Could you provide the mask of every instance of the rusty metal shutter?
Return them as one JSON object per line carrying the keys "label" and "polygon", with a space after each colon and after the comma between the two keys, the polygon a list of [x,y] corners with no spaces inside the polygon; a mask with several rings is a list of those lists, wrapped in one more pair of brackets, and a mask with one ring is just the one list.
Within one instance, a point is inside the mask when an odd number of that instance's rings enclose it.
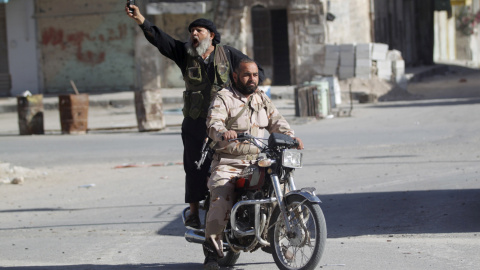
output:
{"label": "rusty metal shutter", "polygon": [[5,5],[3,2],[0,6],[0,96],[9,96],[11,87],[9,70],[8,63],[7,43],[6,30],[6,24]]}

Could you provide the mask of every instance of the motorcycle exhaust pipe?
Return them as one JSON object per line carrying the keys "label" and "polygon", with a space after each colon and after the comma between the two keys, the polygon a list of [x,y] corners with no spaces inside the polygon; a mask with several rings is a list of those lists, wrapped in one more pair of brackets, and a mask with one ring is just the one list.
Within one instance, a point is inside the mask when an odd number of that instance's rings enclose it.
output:
{"label": "motorcycle exhaust pipe", "polygon": [[203,231],[198,230],[188,229],[185,233],[185,239],[189,242],[195,243],[202,244],[205,242],[205,235]]}
{"label": "motorcycle exhaust pipe", "polygon": [[[203,230],[187,229],[184,236],[187,241],[192,243],[203,244],[205,241],[205,234]],[[229,250],[230,248],[229,244],[224,242],[223,245],[223,249],[225,250]]]}

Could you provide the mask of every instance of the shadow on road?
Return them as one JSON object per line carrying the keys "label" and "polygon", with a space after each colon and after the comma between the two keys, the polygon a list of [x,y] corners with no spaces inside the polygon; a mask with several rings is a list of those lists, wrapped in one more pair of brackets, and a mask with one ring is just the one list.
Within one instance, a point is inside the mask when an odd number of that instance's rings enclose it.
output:
{"label": "shadow on road", "polygon": [[321,205],[326,219],[329,238],[334,238],[365,235],[386,234],[421,234],[480,232],[480,188],[470,190],[441,190],[371,193],[367,193],[323,195],[319,196],[323,203]]}
{"label": "shadow on road", "polygon": [[[25,270],[125,270],[148,269],[163,269],[174,270],[197,269],[203,269],[203,263],[185,263],[173,264],[175,263],[168,264],[160,263],[158,264],[134,264],[112,265],[96,265],[92,264],[84,265],[65,265],[43,266],[29,266],[7,267],[0,267],[0,269]],[[249,265],[260,265],[266,263],[251,263],[245,264],[240,263],[226,269],[236,269],[240,270],[247,269]],[[267,263],[272,265],[273,263]]]}
{"label": "shadow on road", "polygon": [[7,267],[0,267],[0,269],[28,270],[121,270],[152,269],[171,269],[175,270],[192,269],[203,269],[203,264],[197,263],[199,264],[189,263],[185,263],[183,264],[134,264],[112,265],[96,265],[92,264],[84,265],[64,265],[42,266],[29,266]]}

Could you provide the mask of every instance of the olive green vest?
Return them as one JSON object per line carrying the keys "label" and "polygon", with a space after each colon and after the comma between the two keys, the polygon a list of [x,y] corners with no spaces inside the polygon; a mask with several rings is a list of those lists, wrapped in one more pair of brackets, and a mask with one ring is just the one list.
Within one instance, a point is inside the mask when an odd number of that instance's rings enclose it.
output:
{"label": "olive green vest", "polygon": [[184,117],[190,117],[195,120],[199,117],[206,118],[211,101],[215,96],[217,91],[231,85],[229,74],[230,74],[230,65],[226,56],[223,46],[217,44],[215,49],[214,62],[215,77],[214,82],[210,82],[207,73],[206,66],[201,58],[188,55],[186,69],[184,73],[184,78],[186,89],[183,96],[184,103],[183,112]]}

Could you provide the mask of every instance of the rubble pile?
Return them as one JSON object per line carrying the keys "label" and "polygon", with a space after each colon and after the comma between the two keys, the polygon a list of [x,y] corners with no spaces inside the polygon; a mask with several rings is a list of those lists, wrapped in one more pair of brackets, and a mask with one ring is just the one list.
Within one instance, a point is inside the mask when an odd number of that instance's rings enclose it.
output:
{"label": "rubble pile", "polygon": [[26,179],[34,179],[40,176],[45,173],[34,170],[29,169],[24,167],[16,166],[12,165],[12,164],[0,161],[0,184],[23,184]]}

